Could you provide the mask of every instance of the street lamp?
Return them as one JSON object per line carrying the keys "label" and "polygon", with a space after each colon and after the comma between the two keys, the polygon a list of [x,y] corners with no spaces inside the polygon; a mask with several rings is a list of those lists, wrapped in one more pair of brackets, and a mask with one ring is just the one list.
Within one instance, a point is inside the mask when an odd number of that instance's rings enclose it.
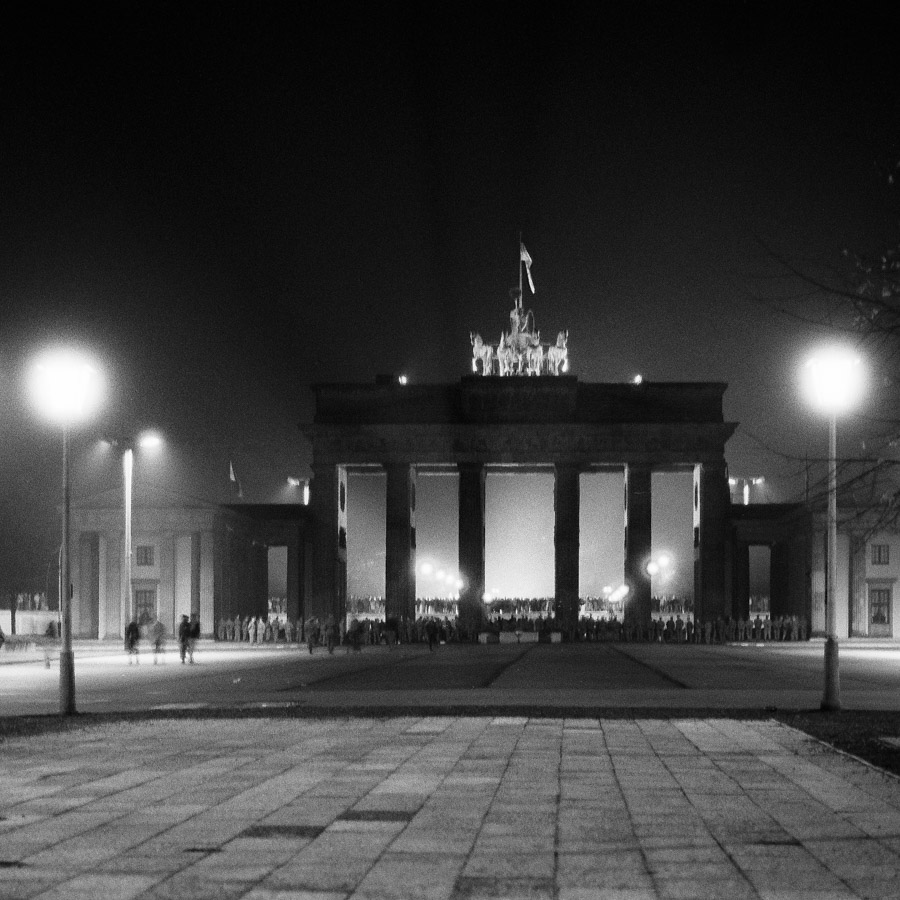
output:
{"label": "street lamp", "polygon": [[34,402],[44,416],[62,428],[63,460],[63,506],[60,560],[61,589],[60,594],[61,643],[60,658],[60,713],[65,716],[75,714],[74,659],[72,644],[70,551],[69,545],[70,515],[69,455],[68,448],[70,427],[87,418],[99,404],[102,388],[99,369],[86,357],[72,350],[54,350],[46,353],[37,359],[30,374],[30,388]]}
{"label": "street lamp", "polygon": [[821,709],[826,710],[837,710],[841,709],[835,585],[836,581],[837,508],[836,447],[836,417],[851,409],[858,401],[862,393],[864,378],[860,359],[854,352],[843,348],[836,347],[821,351],[806,362],[803,373],[805,386],[810,400],[815,407],[829,416],[828,494],[826,602],[825,683]]}
{"label": "street lamp", "polygon": [[[132,544],[134,445],[142,449],[152,450],[158,448],[162,443],[162,437],[155,431],[144,431],[138,436],[136,441],[126,441],[122,457],[123,467],[123,487],[125,538],[125,583],[126,597],[123,605],[124,619],[122,623],[123,633],[125,627],[135,616],[133,592],[132,588],[133,550]],[[116,447],[119,443],[118,439],[111,442]]]}

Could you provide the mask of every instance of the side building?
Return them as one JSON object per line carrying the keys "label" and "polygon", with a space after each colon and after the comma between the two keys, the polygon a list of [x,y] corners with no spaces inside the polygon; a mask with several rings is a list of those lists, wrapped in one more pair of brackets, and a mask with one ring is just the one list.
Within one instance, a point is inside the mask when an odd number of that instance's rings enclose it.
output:
{"label": "side building", "polygon": [[131,611],[142,623],[159,617],[169,633],[175,633],[182,614],[198,615],[203,636],[212,636],[220,619],[239,615],[264,616],[268,614],[269,550],[276,547],[286,548],[287,616],[295,621],[303,615],[310,571],[307,506],[289,504],[244,504],[224,505],[191,501],[156,490],[146,493],[133,505],[131,585],[127,586],[127,565],[122,491],[111,491],[71,506],[72,634],[84,638],[122,637]]}

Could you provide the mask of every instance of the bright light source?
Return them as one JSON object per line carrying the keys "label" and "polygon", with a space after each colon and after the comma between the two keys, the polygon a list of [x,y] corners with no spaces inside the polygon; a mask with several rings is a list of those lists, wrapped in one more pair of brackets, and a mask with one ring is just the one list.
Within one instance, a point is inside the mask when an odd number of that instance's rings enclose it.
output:
{"label": "bright light source", "polygon": [[642,375],[638,374],[636,375],[635,375],[633,379],[633,383],[636,385],[640,385],[643,381],[643,379]]}
{"label": "bright light source", "polygon": [[301,483],[300,479],[292,476],[287,476],[287,482],[289,486],[295,487],[299,487]]}
{"label": "bright light source", "polygon": [[398,377],[398,383],[404,386],[408,384],[408,376],[405,374],[400,374]]}
{"label": "bright light source", "polygon": [[625,598],[628,594],[630,590],[629,585],[622,584],[611,593],[609,600],[613,602],[617,602]]}
{"label": "bright light source", "polygon": [[657,560],[658,563],[661,568],[667,568],[671,563],[671,557],[666,553],[661,553]]}
{"label": "bright light source", "polygon": [[802,372],[804,388],[811,403],[822,412],[835,415],[847,412],[857,404],[863,394],[865,377],[861,360],[854,351],[839,347],[832,347],[819,352],[806,362]]}
{"label": "bright light source", "polygon": [[460,590],[463,588],[464,584],[463,580],[461,578],[457,578],[455,582],[455,585],[458,590]]}
{"label": "bright light source", "polygon": [[659,564],[655,561],[651,561],[647,563],[646,568],[647,573],[651,575],[655,575],[659,572],[660,568]]}
{"label": "bright light source", "polygon": [[612,586],[608,585],[607,585],[602,588],[602,592],[605,596],[609,597],[613,590]]}
{"label": "bright light source", "polygon": [[305,481],[303,488],[303,494],[302,501],[303,505],[309,505],[310,499],[310,486],[308,481]]}
{"label": "bright light source", "polygon": [[440,569],[436,572],[435,576],[437,580],[444,580],[446,575],[445,570],[441,569]]}
{"label": "bright light source", "polygon": [[70,350],[58,350],[45,353],[36,362],[30,375],[30,390],[37,406],[43,415],[58,425],[70,425],[88,417],[100,403],[102,392],[102,378],[98,367],[85,356]]}
{"label": "bright light source", "polygon": [[431,575],[434,570],[432,563],[425,561],[420,564],[419,569],[422,574],[427,576]]}
{"label": "bright light source", "polygon": [[138,445],[143,449],[154,449],[160,447],[163,442],[161,437],[157,432],[148,431],[141,434],[138,439]]}
{"label": "bright light source", "polygon": [[488,602],[492,599],[490,593],[486,592],[482,594],[482,601],[484,602]]}
{"label": "bright light source", "polygon": [[731,487],[735,487],[738,483],[737,479],[733,477],[729,477],[728,482]]}
{"label": "bright light source", "polygon": [[563,373],[568,372],[569,368],[569,361],[567,357],[563,362],[562,369]]}

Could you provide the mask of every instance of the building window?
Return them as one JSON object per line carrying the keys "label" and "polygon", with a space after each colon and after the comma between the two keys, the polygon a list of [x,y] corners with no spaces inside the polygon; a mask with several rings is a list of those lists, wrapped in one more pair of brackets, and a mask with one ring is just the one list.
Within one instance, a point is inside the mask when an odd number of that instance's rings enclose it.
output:
{"label": "building window", "polygon": [[135,589],[135,617],[140,625],[145,625],[156,620],[156,589]]}
{"label": "building window", "polygon": [[136,551],[136,562],[137,566],[154,566],[154,546],[137,546]]}
{"label": "building window", "polygon": [[870,588],[869,595],[870,624],[874,625],[889,625],[891,620],[891,588]]}
{"label": "building window", "polygon": [[889,548],[889,544],[871,544],[872,558],[872,565],[889,565],[890,559]]}

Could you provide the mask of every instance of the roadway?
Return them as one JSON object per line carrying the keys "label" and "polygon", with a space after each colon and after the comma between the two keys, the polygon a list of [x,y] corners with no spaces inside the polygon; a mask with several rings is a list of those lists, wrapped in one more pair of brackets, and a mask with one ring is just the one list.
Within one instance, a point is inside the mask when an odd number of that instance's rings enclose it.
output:
{"label": "roadway", "polygon": [[[426,645],[363,648],[359,653],[318,649],[311,656],[304,647],[278,645],[250,647],[202,641],[194,665],[181,665],[174,646],[170,646],[158,666],[145,648],[137,665],[130,665],[118,643],[77,642],[75,652],[76,704],[80,712],[125,712],[174,709],[265,707],[332,713],[425,711],[451,713],[495,709],[517,710],[524,714],[583,712],[600,709],[668,710],[817,709],[822,695],[823,643],[709,646],[620,644],[528,645],[443,645],[430,653]],[[850,641],[841,645],[842,704],[849,709],[900,710],[900,644]],[[6,653],[0,671],[0,716],[48,714],[58,711],[59,672],[56,662],[16,662]]]}

